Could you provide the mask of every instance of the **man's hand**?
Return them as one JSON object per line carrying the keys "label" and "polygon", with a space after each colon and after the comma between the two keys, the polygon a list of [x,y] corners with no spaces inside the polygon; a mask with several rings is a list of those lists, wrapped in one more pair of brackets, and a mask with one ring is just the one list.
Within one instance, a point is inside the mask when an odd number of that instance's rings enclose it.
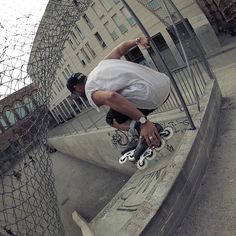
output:
{"label": "man's hand", "polygon": [[149,38],[145,37],[140,37],[136,39],[137,46],[138,45],[140,45],[146,49],[150,48],[150,42]]}
{"label": "man's hand", "polygon": [[154,148],[159,146],[160,144],[160,136],[154,124],[148,120],[147,121],[147,122],[141,126],[140,138],[145,139],[145,140],[150,148]]}

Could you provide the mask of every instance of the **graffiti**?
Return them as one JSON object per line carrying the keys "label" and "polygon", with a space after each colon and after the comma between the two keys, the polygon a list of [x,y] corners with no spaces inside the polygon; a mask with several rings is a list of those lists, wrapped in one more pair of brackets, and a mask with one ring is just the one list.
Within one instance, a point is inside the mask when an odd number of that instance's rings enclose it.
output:
{"label": "graffiti", "polygon": [[165,146],[165,147],[168,151],[172,153],[172,152],[176,151],[175,150],[173,146],[168,144],[167,142]]}
{"label": "graffiti", "polygon": [[174,131],[174,133],[185,132],[185,130],[189,128],[190,124],[188,120],[189,119],[178,119],[180,120],[176,120],[161,122],[160,124],[164,127],[171,127]]}
{"label": "graffiti", "polygon": [[162,168],[156,171],[154,171],[145,175],[139,180],[135,186],[132,186],[127,189],[121,194],[120,199],[123,202],[115,209],[118,211],[128,211],[126,212],[136,211],[138,208],[142,203],[147,195],[155,191],[157,187],[157,183],[162,180],[163,175],[165,172],[165,167]]}
{"label": "graffiti", "polygon": [[115,130],[113,134],[112,135],[109,131],[108,134],[108,136],[111,136],[111,141],[114,146],[117,147],[118,145],[122,147],[127,145],[129,142],[129,134],[126,132],[119,130]]}

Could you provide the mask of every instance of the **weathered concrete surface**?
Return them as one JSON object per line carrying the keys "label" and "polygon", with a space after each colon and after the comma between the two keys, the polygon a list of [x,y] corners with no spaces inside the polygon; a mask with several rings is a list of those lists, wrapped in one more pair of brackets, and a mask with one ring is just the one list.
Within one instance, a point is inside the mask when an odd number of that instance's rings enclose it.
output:
{"label": "weathered concrete surface", "polygon": [[236,115],[236,65],[235,61],[236,57],[236,48],[209,60],[214,69],[223,95],[223,101],[220,114],[220,119],[217,126],[218,132],[217,138],[211,153],[211,159],[199,192],[188,213],[174,236],[236,236],[236,213],[235,209],[236,205],[236,160],[235,156],[236,146],[236,123],[235,119]]}

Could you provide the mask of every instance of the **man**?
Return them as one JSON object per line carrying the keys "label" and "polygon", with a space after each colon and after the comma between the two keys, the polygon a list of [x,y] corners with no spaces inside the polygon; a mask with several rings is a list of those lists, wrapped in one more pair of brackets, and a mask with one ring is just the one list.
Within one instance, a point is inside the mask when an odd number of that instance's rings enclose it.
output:
{"label": "man", "polygon": [[137,127],[141,139],[145,139],[149,147],[153,148],[158,146],[160,142],[160,137],[156,125],[149,121],[146,116],[155,110],[167,100],[170,92],[170,79],[165,75],[142,65],[119,59],[124,55],[132,48],[139,45],[145,48],[149,48],[149,40],[145,37],[141,37],[134,40],[125,41],[112,50],[90,73],[87,77],[80,73],[78,73],[68,79],[67,86],[71,93],[78,95],[82,97],[87,97],[89,103],[99,111],[99,107],[103,105],[109,106],[110,108],[106,118],[107,123],[113,127],[122,130],[128,130],[133,127]]}

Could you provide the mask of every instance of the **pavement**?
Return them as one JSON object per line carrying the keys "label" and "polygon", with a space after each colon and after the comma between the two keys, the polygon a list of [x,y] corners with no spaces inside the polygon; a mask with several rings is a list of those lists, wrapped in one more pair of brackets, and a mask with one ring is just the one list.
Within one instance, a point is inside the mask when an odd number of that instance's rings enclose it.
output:
{"label": "pavement", "polygon": [[192,205],[175,235],[176,236],[236,236],[236,181],[236,158],[235,154],[236,148],[236,74],[236,49],[232,48],[225,53],[209,59],[209,61],[215,73],[220,86],[223,98],[219,121],[217,126],[218,132],[216,141],[212,150],[211,159],[197,195]]}
{"label": "pavement", "polygon": [[72,212],[76,210],[82,214],[86,221],[89,221],[95,217],[114,196],[127,181],[130,177],[119,173],[98,167],[63,154],[59,152],[54,152],[51,156],[53,163],[53,171],[55,178],[55,182],[57,193],[58,203],[62,220],[66,234],[65,236],[82,236],[80,229],[75,223],[72,218]]}

